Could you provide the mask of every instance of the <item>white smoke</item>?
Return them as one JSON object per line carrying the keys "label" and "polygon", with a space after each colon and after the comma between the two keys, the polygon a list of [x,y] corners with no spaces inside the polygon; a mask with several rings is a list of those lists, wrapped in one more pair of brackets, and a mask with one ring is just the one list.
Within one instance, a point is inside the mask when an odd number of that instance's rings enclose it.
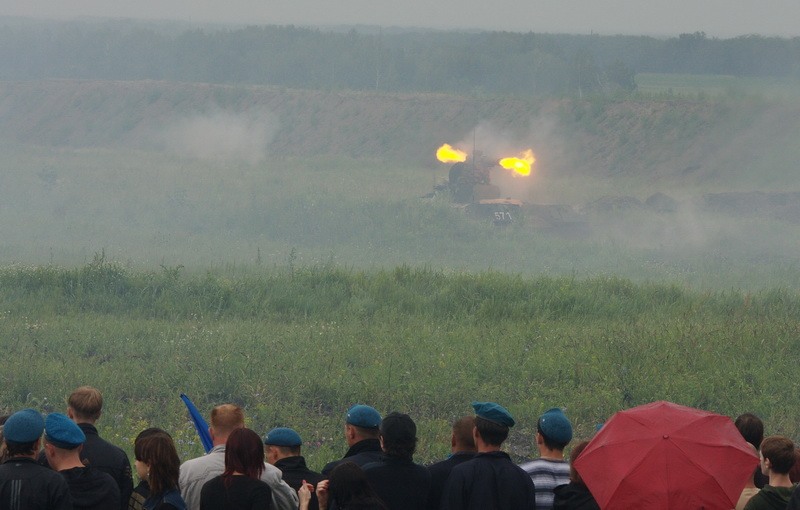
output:
{"label": "white smoke", "polygon": [[269,113],[234,113],[223,111],[216,111],[211,113],[197,114],[177,121],[164,130],[161,140],[166,149],[182,157],[216,162],[225,161],[241,161],[252,164],[256,164],[264,160],[267,154],[268,147],[278,130],[279,124],[275,116]]}

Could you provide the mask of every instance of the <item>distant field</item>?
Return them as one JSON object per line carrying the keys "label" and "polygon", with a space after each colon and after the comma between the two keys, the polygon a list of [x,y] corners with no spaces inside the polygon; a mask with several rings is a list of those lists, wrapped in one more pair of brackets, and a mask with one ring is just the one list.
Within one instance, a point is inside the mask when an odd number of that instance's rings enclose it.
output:
{"label": "distant field", "polygon": [[800,99],[800,84],[794,79],[740,77],[724,75],[696,75],[645,73],[638,73],[635,78],[638,89],[641,93],[654,94],[673,94],[677,96],[697,97],[698,95],[715,96],[732,96],[753,95],[767,98],[794,99]]}
{"label": "distant field", "polygon": [[800,297],[781,291],[696,293],[665,285],[637,284],[618,278],[526,278],[495,272],[452,274],[406,266],[372,272],[288,264],[245,277],[229,276],[219,270],[192,276],[175,267],[143,272],[127,270],[100,257],[73,271],[50,267],[2,269],[0,273],[0,345],[5,359],[0,378],[0,407],[15,409],[29,405],[45,411],[61,411],[70,389],[86,383],[103,389],[107,405],[100,423],[102,433],[130,451],[134,435],[147,426],[161,426],[175,434],[183,459],[200,454],[197,440],[178,395],[185,391],[206,414],[216,403],[233,401],[245,406],[249,425],[262,434],[276,425],[297,427],[306,442],[304,452],[315,469],[346,450],[341,434],[342,417],[349,404],[366,401],[384,413],[394,410],[408,412],[420,425],[419,461],[432,461],[448,454],[450,421],[470,411],[470,400],[494,400],[508,406],[518,421],[508,446],[515,460],[533,456],[536,417],[551,406],[565,407],[580,439],[590,437],[596,426],[617,410],[661,398],[734,416],[750,410],[765,418],[768,432],[800,437],[800,416],[793,402],[799,354]]}

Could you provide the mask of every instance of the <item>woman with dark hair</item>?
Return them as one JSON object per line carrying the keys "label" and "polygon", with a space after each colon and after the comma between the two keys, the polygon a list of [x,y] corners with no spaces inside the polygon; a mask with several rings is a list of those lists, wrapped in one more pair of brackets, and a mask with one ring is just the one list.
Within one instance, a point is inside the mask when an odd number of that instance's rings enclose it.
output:
{"label": "woman with dark hair", "polygon": [[[150,489],[148,479],[140,477],[140,483],[134,488],[128,503],[128,510],[143,510],[145,501],[147,500],[150,495]],[[165,430],[158,428],[147,428],[139,433],[135,439],[134,446],[136,445],[146,437],[161,434],[171,438],[171,437]]]}
{"label": "woman with dark hair", "polygon": [[172,437],[165,433],[160,433],[137,438],[134,447],[136,471],[141,480],[146,481],[149,486],[149,497],[144,501],[143,508],[147,510],[185,510],[186,507],[178,489],[178,482],[180,462]]}
{"label": "woman with dark hair", "polygon": [[363,470],[356,464],[348,461],[340,463],[331,471],[329,480],[322,480],[316,487],[320,510],[328,510],[331,501],[335,501],[339,510],[387,510],[386,506],[372,489]]}
{"label": "woman with dark hair", "polygon": [[232,431],[227,440],[225,450],[225,469],[223,474],[209,480],[201,489],[200,510],[267,510],[271,509],[272,495],[271,486],[259,479],[264,469],[264,460],[263,445],[258,434],[248,428],[239,428]]}
{"label": "woman with dark hair", "polygon": [[574,463],[589,443],[589,441],[583,441],[573,447],[570,458],[570,483],[558,486],[554,490],[554,510],[600,510],[600,509],[593,496],[575,468]]}

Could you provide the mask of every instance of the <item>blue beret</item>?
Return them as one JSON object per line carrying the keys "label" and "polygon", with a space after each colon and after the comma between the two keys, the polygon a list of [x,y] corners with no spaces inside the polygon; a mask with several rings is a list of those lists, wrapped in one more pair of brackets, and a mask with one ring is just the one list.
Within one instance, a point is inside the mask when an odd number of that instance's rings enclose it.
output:
{"label": "blue beret", "polygon": [[59,448],[68,449],[72,449],[76,448],[85,442],[85,435],[78,425],[65,415],[60,413],[50,413],[45,420],[45,438],[47,442]]}
{"label": "blue beret", "polygon": [[552,408],[545,412],[538,420],[538,427],[542,434],[549,439],[558,443],[568,443],[573,438],[573,432],[571,424],[564,413],[560,408]]}
{"label": "blue beret", "polygon": [[268,432],[263,441],[265,445],[270,445],[288,447],[302,446],[302,442],[301,438],[297,432],[290,428],[282,427],[272,429]]}
{"label": "blue beret", "polygon": [[356,426],[366,428],[378,428],[381,422],[381,417],[377,410],[367,405],[358,404],[351,407],[347,412],[346,423]]}
{"label": "blue beret", "polygon": [[3,433],[6,441],[17,443],[30,443],[40,438],[43,432],[44,426],[44,421],[41,415],[38,411],[29,408],[17,412],[10,416],[3,427]]}
{"label": "blue beret", "polygon": [[497,403],[489,402],[471,402],[477,416],[507,427],[514,427],[515,422],[509,411]]}

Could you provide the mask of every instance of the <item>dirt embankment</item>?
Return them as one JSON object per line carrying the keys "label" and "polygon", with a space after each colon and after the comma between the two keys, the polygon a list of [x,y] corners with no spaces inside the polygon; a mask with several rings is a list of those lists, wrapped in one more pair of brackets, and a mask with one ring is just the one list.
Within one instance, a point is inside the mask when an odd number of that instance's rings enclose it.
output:
{"label": "dirt embankment", "polygon": [[726,177],[732,185],[710,191],[785,187],[800,165],[800,105],[768,104],[759,101],[659,99],[649,100],[532,100],[500,98],[480,98],[435,94],[402,94],[304,90],[145,81],[137,82],[54,81],[0,82],[0,139],[33,144],[80,146],[156,146],[164,129],[185,117],[223,112],[257,118],[270,126],[264,133],[267,153],[275,156],[334,155],[428,163],[436,147],[445,142],[471,145],[474,137],[479,148],[498,146],[505,150],[534,147],[541,167],[554,174],[587,174],[643,180],[653,183],[683,181],[692,186]]}

